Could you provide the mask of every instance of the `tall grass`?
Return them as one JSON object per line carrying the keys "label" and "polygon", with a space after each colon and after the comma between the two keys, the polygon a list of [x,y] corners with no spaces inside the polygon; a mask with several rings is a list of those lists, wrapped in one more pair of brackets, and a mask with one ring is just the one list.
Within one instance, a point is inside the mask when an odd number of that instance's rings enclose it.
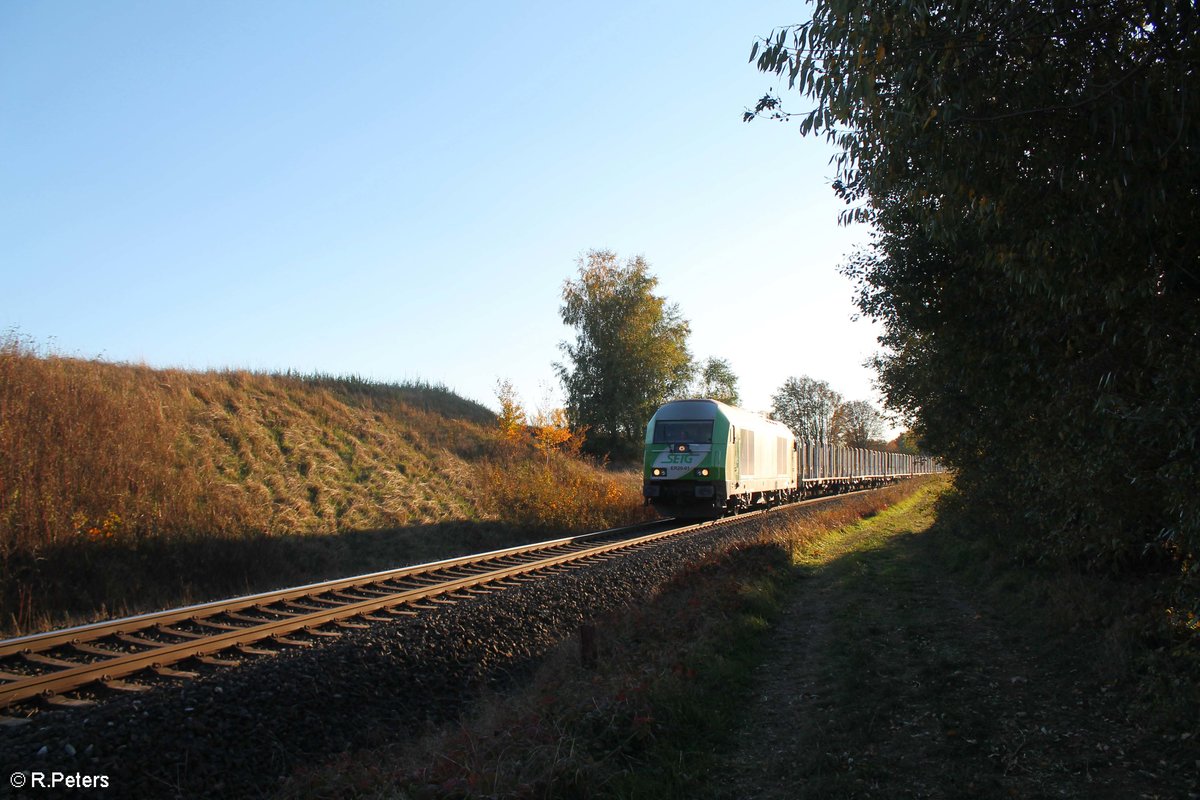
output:
{"label": "tall grass", "polygon": [[145,531],[159,530],[167,518],[186,528],[208,523],[205,505],[194,501],[209,489],[194,471],[176,459],[172,440],[182,426],[174,403],[163,402],[171,387],[145,369],[58,358],[40,358],[19,340],[10,338],[0,343],[0,512],[0,556],[6,558],[69,540],[120,536],[136,528]]}
{"label": "tall grass", "polygon": [[317,372],[307,373],[288,371],[282,377],[294,379],[305,385],[329,389],[340,399],[353,406],[365,399],[385,406],[399,402],[409,407],[432,412],[444,417],[454,418],[486,425],[494,423],[495,414],[485,406],[456,394],[453,390],[441,383],[432,383],[419,379],[409,380],[399,384],[384,382],[355,375],[340,376]]}
{"label": "tall grass", "polygon": [[[296,572],[291,564],[243,564],[235,559],[287,558],[291,549],[248,544],[272,537],[387,529],[466,530],[459,523],[573,530],[621,522],[642,513],[635,479],[622,479],[559,453],[548,459],[500,440],[491,411],[440,386],[414,382],[394,386],[356,377],[216,371],[162,370],[58,356],[11,334],[0,339],[0,629],[18,630],[116,606],[136,610],[143,605],[204,598],[229,589],[230,580],[212,572],[233,572],[239,589],[268,588]],[[345,563],[363,566],[359,557],[348,553]],[[336,557],[326,569],[339,570]]]}
{"label": "tall grass", "polygon": [[487,504],[491,511],[516,525],[568,532],[595,530],[653,518],[653,512],[643,506],[640,473],[605,473],[577,459],[554,455],[550,459],[526,458],[504,458],[481,464],[481,474],[488,489]]}

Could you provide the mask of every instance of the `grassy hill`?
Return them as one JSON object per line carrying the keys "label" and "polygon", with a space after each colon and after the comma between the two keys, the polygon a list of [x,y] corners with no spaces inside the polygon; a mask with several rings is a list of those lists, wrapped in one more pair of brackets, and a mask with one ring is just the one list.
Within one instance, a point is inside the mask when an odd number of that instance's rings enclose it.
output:
{"label": "grassy hill", "polygon": [[10,336],[0,344],[0,629],[12,633],[94,616],[134,611],[408,563],[465,550],[630,522],[644,516],[636,475],[617,474],[560,453],[545,458],[526,443],[501,440],[493,412],[442,387],[418,383],[392,385],[332,376],[165,370],[48,355]]}

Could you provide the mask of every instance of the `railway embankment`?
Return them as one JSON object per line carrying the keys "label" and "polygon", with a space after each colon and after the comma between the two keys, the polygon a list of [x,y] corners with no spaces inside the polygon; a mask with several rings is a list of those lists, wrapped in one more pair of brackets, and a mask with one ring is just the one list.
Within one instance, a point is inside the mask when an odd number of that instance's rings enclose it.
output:
{"label": "railway embankment", "polygon": [[562,452],[542,454],[528,441],[503,440],[491,411],[440,386],[418,383],[394,385],[319,375],[167,370],[42,354],[18,339],[0,337],[0,565],[0,637],[287,586],[627,523],[645,518],[638,475],[615,473]]}

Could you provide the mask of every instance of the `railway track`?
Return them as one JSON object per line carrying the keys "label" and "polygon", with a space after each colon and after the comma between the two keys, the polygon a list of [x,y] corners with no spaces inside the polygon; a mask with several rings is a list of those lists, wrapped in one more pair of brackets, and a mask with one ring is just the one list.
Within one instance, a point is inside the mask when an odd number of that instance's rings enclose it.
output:
{"label": "railway track", "polygon": [[[125,679],[142,675],[181,680],[198,675],[188,665],[236,666],[242,657],[271,656],[281,648],[311,646],[320,639],[340,636],[343,631],[410,616],[473,594],[489,593],[536,579],[538,575],[569,569],[665,538],[744,520],[766,512],[760,511],[692,525],[669,520],[592,533],[292,588],[65,629],[0,641],[0,723],[17,724],[26,719],[2,715],[3,711],[35,701],[50,706],[84,705],[90,701],[63,695],[82,690],[140,691],[149,687]],[[816,498],[783,508],[827,501],[833,498]]]}
{"label": "railway track", "polygon": [[[611,553],[700,528],[705,525],[683,525],[665,520],[429,563],[0,641],[0,710],[35,700],[50,706],[86,705],[89,701],[62,696],[83,688],[134,692],[148,687],[123,680],[143,673],[168,678],[191,678],[198,673],[178,667],[189,664],[236,667],[240,657],[273,655],[273,647],[308,647],[321,638],[339,636],[343,630],[390,621],[469,594],[495,591],[536,578],[537,573],[569,568]],[[2,721],[18,724],[23,718],[5,717]]]}

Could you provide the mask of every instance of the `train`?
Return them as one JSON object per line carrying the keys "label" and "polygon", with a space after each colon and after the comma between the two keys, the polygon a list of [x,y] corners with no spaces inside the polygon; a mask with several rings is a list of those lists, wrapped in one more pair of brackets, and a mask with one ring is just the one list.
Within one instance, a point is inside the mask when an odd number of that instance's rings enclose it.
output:
{"label": "train", "polygon": [[785,424],[709,398],[669,401],[658,409],[647,424],[645,440],[643,494],[645,502],[666,516],[703,519],[714,518],[759,507],[768,507],[816,496],[874,487],[912,476],[944,471],[939,463],[927,457],[825,444],[815,444],[799,440]]}

